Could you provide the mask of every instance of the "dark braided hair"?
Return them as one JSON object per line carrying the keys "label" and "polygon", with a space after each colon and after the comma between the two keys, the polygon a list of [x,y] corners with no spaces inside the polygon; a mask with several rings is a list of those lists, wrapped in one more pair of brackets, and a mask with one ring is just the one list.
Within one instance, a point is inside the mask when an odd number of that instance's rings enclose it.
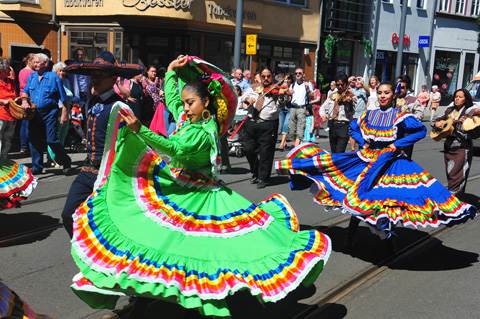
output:
{"label": "dark braided hair", "polygon": [[190,81],[183,87],[184,91],[185,89],[197,95],[201,98],[201,99],[204,104],[208,97],[209,103],[207,109],[212,115],[216,115],[217,110],[216,109],[215,104],[214,106],[215,97],[210,94],[208,90],[208,84],[202,80],[197,78]]}

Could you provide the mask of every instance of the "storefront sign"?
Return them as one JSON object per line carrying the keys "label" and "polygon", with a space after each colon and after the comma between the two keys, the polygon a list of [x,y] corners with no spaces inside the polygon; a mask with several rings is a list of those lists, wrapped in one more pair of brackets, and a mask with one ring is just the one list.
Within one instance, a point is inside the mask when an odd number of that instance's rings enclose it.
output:
{"label": "storefront sign", "polygon": [[430,37],[431,36],[419,36],[418,47],[429,47]]}
{"label": "storefront sign", "polygon": [[[208,14],[211,16],[222,17],[226,17],[235,18],[236,16],[236,9],[231,8],[230,6],[224,7],[223,8],[219,5],[216,5],[212,3],[208,3]],[[244,11],[243,14],[243,19],[252,20],[256,20],[256,13],[253,11]]]}
{"label": "storefront sign", "polygon": [[[174,8],[175,10],[186,9],[190,10],[193,0],[122,0],[122,4],[126,7],[134,7],[140,11],[144,11],[151,7],[152,8],[157,6],[163,8]],[[79,1],[77,0],[70,0],[73,1]],[[64,0],[67,1],[69,0]],[[84,1],[86,0],[81,0]]]}
{"label": "storefront sign", "polygon": [[103,0],[64,0],[64,7],[103,7]]}
{"label": "storefront sign", "polygon": [[292,69],[297,67],[296,66],[294,62],[286,61],[279,61],[278,67],[283,68],[288,68]]}

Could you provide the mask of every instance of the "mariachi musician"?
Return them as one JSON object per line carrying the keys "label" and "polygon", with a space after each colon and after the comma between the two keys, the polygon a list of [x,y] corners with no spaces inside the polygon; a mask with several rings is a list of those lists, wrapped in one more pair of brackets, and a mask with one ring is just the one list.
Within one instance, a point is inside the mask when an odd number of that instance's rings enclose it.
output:
{"label": "mariachi musician", "polygon": [[355,95],[347,89],[348,82],[348,78],[346,74],[338,74],[336,82],[337,92],[331,94],[329,98],[324,102],[320,108],[320,115],[325,122],[328,118],[329,138],[331,153],[344,153],[349,140],[349,125],[353,118],[355,111]]}
{"label": "mariachi musician", "polygon": [[242,95],[241,101],[248,105],[248,116],[245,122],[245,144],[244,151],[250,166],[250,170],[252,174],[250,181],[253,184],[257,184],[257,188],[264,188],[266,185],[270,176],[273,163],[275,148],[278,132],[279,102],[286,90],[276,86],[280,83],[272,84],[273,76],[272,72],[268,67],[264,67],[261,73],[261,83],[255,83]]}
{"label": "mariachi musician", "polygon": [[472,98],[468,90],[462,89],[457,89],[453,95],[453,104],[448,106],[440,116],[434,118],[431,125],[436,128],[440,128],[444,121],[451,120],[453,129],[450,134],[445,138],[444,147],[444,159],[446,172],[448,183],[447,189],[457,196],[462,195],[465,191],[466,186],[469,173],[473,158],[473,147],[472,136],[464,128],[462,124],[469,118],[480,115],[480,107],[473,104]]}
{"label": "mariachi musician", "polygon": [[[420,100],[412,94],[408,94],[410,91],[411,83],[411,79],[406,75],[401,75],[398,79],[397,87],[397,91],[396,104],[395,108],[404,111],[406,111],[412,114],[421,122],[423,121],[425,107],[421,105]],[[414,144],[402,148],[402,151],[410,158],[412,158]]]}

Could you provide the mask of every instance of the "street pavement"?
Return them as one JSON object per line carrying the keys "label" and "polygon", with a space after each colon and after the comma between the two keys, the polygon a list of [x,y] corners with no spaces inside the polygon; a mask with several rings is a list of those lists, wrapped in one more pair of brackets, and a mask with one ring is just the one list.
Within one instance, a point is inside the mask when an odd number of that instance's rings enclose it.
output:
{"label": "street pavement", "polygon": [[[445,234],[408,263],[386,271],[327,309],[329,315],[321,318],[430,318],[475,317],[474,313],[478,313],[479,277],[480,267],[478,263],[480,247],[474,237],[480,229],[478,219],[460,226]],[[342,245],[347,223],[343,222],[326,230],[324,226],[343,219],[347,216],[335,211],[324,212],[322,208],[314,203],[307,191],[291,191],[286,177],[273,175],[270,184],[264,189],[258,189],[247,181],[237,182],[250,176],[245,158],[230,157],[233,169],[222,179],[235,191],[254,202],[259,202],[274,193],[285,195],[297,213],[302,229],[316,228],[331,236],[333,243],[333,252],[324,270],[313,286],[307,288],[301,287],[276,304],[260,304],[246,292],[238,293],[228,299],[234,318],[291,318],[323,296],[367,268],[377,264],[391,254],[387,247],[364,226],[360,227],[355,240],[355,249],[347,252]],[[47,314],[58,319],[96,319],[108,314],[109,310],[93,310],[77,298],[70,289],[71,280],[78,270],[71,257],[68,236],[62,228],[40,237],[0,247],[0,275],[4,281],[32,306],[35,311]],[[65,201],[65,197],[52,201],[29,204],[27,200],[22,208],[5,210],[0,213],[0,235],[13,234],[60,220],[60,215]],[[413,159],[445,185],[446,181],[442,152],[443,143],[433,141],[427,137],[415,145]],[[75,176],[55,175],[61,170],[49,169],[39,178],[39,184],[29,201],[55,194],[66,194]],[[192,318],[196,315],[173,305],[160,304],[149,307],[148,318]],[[480,157],[475,156],[470,176],[473,180],[469,183],[465,200],[479,207]],[[404,247],[432,231],[429,227],[425,229],[402,228],[398,230],[398,248]],[[71,154],[75,168],[81,164],[85,154]],[[324,131],[318,141],[320,146],[329,149],[327,135]],[[30,159],[11,154],[12,158],[28,164]],[[127,298],[122,298],[118,304],[119,308],[128,304]],[[276,152],[275,156],[279,161],[287,152]]]}

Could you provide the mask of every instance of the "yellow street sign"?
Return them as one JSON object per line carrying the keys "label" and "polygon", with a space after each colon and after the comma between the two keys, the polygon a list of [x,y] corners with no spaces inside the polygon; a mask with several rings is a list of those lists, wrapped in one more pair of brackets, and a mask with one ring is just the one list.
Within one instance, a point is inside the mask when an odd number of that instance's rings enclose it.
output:
{"label": "yellow street sign", "polygon": [[257,35],[255,34],[250,34],[246,35],[246,54],[249,55],[256,55],[257,41]]}

